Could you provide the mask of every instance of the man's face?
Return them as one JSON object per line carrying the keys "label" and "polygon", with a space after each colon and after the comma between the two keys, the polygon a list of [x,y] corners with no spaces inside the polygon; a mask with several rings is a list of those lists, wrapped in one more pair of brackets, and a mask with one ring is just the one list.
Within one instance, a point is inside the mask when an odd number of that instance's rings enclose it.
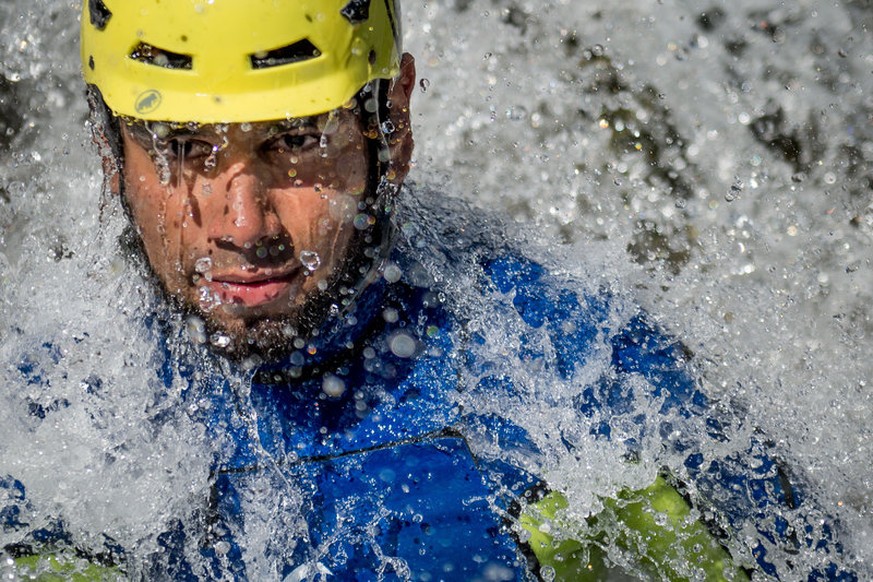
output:
{"label": "man's face", "polygon": [[[214,335],[212,342],[234,353],[282,351],[293,335],[319,323],[325,296],[340,284],[350,256],[361,252],[359,232],[372,225],[373,217],[367,213],[369,155],[358,106],[354,106],[310,118],[278,122],[174,127],[160,124],[122,124],[124,192],[151,267],[168,293],[190,310],[201,315]],[[386,103],[393,131],[388,137],[390,164],[386,176],[398,188],[408,172],[413,148],[408,106],[415,84],[414,58],[404,53],[400,73],[389,85]]]}
{"label": "man's face", "polygon": [[355,230],[369,226],[367,214],[361,214],[358,205],[367,188],[368,154],[359,116],[355,109],[343,109],[323,115],[287,122],[175,127],[159,124],[123,126],[125,193],[150,264],[168,293],[199,314],[219,333],[213,342],[239,348],[293,332],[295,319],[311,295],[326,289],[345,258]]}

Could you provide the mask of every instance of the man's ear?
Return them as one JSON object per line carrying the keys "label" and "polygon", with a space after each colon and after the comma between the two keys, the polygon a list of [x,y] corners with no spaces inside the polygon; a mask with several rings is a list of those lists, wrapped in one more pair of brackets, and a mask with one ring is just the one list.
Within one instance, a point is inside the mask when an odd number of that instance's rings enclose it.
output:
{"label": "man's ear", "polygon": [[389,145],[391,158],[389,172],[389,179],[399,186],[405,178],[409,170],[414,145],[410,120],[410,102],[416,79],[414,58],[408,53],[404,53],[401,60],[400,73],[391,82],[388,92],[389,118],[394,128],[393,132],[387,136]]}

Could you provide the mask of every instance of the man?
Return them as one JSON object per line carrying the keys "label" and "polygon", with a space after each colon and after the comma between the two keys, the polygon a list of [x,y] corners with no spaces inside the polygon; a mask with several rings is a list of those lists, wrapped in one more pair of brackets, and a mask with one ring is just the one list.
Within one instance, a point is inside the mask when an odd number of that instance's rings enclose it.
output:
{"label": "man", "polygon": [[[156,309],[151,327],[167,348],[161,374],[167,388],[182,377],[185,408],[213,442],[210,495],[190,512],[162,525],[155,552],[104,544],[103,553],[82,547],[59,527],[30,533],[23,515],[27,485],[8,477],[2,485],[19,504],[6,512],[6,529],[23,532],[22,543],[5,548],[27,565],[54,551],[56,568],[75,553],[110,569],[101,573],[164,579],[374,579],[453,580],[597,579],[611,566],[632,575],[677,579],[745,579],[747,568],[770,576],[854,578],[836,563],[841,558],[829,523],[811,518],[816,512],[762,437],[725,424],[688,373],[685,350],[653,327],[645,314],[604,292],[581,293],[488,230],[500,224],[475,215],[443,222],[452,208],[430,192],[405,207],[398,197],[413,153],[408,109],[415,80],[413,59],[401,54],[399,9],[386,0],[221,0],[174,2],[155,0],[86,0],[82,18],[83,68],[108,185],[126,206],[147,266],[171,309]],[[574,511],[571,485],[546,478],[556,464],[575,461],[582,467],[601,451],[613,452],[624,466],[641,466],[646,488],[600,499],[596,516]],[[565,415],[559,422],[541,422],[543,415]],[[664,476],[645,472],[665,464]]]}

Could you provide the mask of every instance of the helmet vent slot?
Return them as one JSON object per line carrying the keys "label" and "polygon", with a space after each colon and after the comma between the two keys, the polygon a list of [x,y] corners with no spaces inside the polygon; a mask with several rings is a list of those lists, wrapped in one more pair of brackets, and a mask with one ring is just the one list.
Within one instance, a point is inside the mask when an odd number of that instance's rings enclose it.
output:
{"label": "helmet vent slot", "polygon": [[264,51],[256,53],[250,55],[251,64],[254,69],[263,69],[285,65],[304,61],[316,58],[321,55],[321,51],[316,47],[307,39],[303,39],[289,45],[268,51]]}
{"label": "helmet vent slot", "polygon": [[88,4],[90,23],[98,30],[104,30],[108,22],[112,15],[111,11],[107,8],[102,0],[89,0]]}
{"label": "helmet vent slot", "polygon": [[131,52],[129,56],[132,59],[146,64],[157,66],[169,69],[175,69],[190,70],[192,67],[192,57],[188,55],[177,53],[163,49],[158,48],[145,43],[139,43]]}
{"label": "helmet vent slot", "polygon": [[359,24],[369,19],[369,10],[371,0],[350,0],[349,3],[339,12],[352,24]]}

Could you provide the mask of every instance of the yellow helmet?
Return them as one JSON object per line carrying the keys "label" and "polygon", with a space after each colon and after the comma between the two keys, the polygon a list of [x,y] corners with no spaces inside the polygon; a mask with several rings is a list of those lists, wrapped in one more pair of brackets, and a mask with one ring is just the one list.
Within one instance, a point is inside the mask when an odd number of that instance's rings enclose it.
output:
{"label": "yellow helmet", "polygon": [[399,73],[400,36],[399,9],[393,0],[85,0],[83,7],[81,45],[84,79],[98,88],[109,108],[116,114],[144,120],[211,123],[252,122],[314,115],[342,107],[369,81],[392,78]]}

